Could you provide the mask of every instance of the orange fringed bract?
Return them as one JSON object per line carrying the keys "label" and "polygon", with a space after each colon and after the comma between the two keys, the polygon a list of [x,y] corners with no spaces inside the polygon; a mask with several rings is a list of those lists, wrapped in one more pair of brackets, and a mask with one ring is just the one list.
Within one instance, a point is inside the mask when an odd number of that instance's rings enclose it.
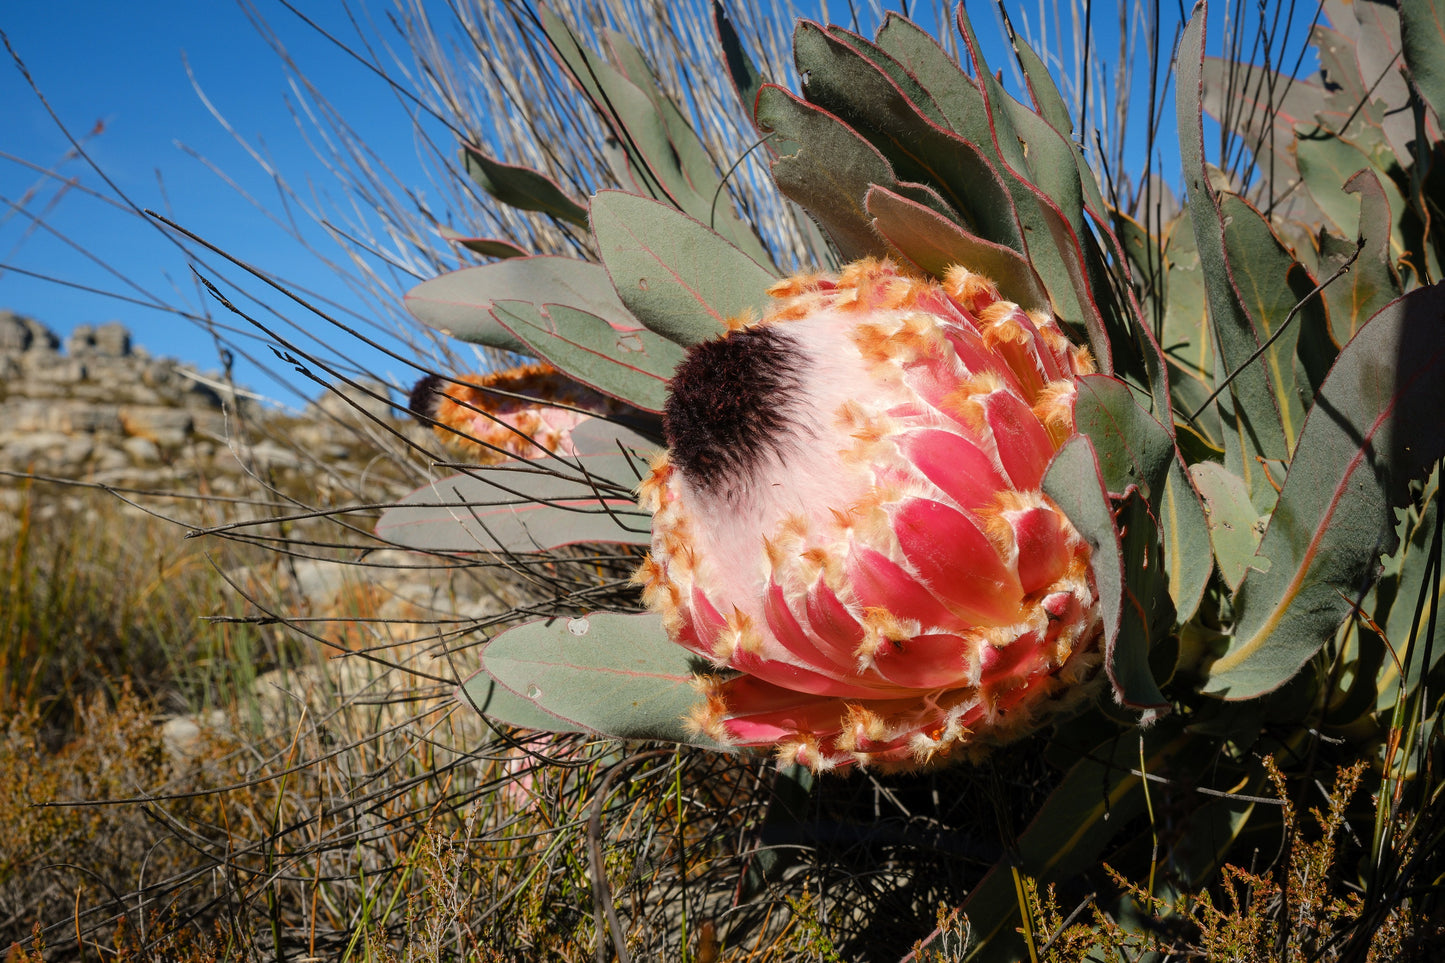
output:
{"label": "orange fringed bract", "polygon": [[410,394],[409,409],[446,444],[467,452],[480,464],[496,463],[509,457],[534,458],[550,453],[572,455],[571,430],[586,418],[634,412],[631,407],[576,382],[546,363],[529,363],[485,374],[464,375],[451,380],[433,374],[419,381]]}

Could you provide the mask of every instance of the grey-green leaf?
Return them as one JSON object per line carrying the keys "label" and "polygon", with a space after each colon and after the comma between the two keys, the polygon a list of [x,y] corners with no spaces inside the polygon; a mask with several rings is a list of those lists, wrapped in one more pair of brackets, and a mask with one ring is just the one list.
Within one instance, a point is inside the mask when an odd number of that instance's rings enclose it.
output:
{"label": "grey-green leaf", "polygon": [[[1134,489],[1115,504],[1115,523],[1120,535],[1121,560],[1126,574],[1119,634],[1113,645],[1106,646],[1104,667],[1120,703],[1131,708],[1147,710],[1152,714],[1168,710],[1168,701],[1160,689],[1152,658],[1157,646],[1167,638],[1174,622],[1174,609],[1168,591],[1168,576],[1162,556],[1157,516],[1138,489]],[[1166,677],[1173,668],[1167,667],[1160,672]]]}
{"label": "grey-green leaf", "polygon": [[908,19],[889,13],[877,35],[877,44],[903,66],[926,88],[943,115],[948,126],[964,138],[990,153],[990,160],[996,160],[989,135],[987,117],[981,93],[975,82],[964,73],[932,36]]}
{"label": "grey-green leaf", "polygon": [[[1389,247],[1391,259],[1397,261],[1407,255],[1408,248],[1404,232],[1408,212],[1406,203],[1397,186],[1372,164],[1369,157],[1353,144],[1319,128],[1298,129],[1295,145],[1301,179],[1320,210],[1337,225],[1346,238],[1354,239],[1359,233],[1361,212],[1360,203],[1347,193],[1344,186],[1359,170],[1373,171],[1388,204],[1383,207],[1390,215]],[[1365,217],[1372,222],[1377,219],[1380,207],[1365,212]]]}
{"label": "grey-green leaf", "polygon": [[[1404,686],[1404,693],[1412,691],[1422,679],[1427,650],[1431,658],[1429,669],[1433,670],[1445,656],[1445,622],[1438,617],[1445,586],[1445,575],[1438,571],[1430,572],[1427,562],[1440,508],[1439,472],[1425,490],[1423,513],[1411,512],[1402,526],[1404,537],[1395,561],[1399,561],[1399,578],[1384,629],[1395,657],[1383,659],[1376,683],[1378,688],[1375,708],[1388,711],[1402,696],[1400,669],[1408,661]],[[1429,632],[1432,622],[1436,628],[1433,640]],[[1417,611],[1417,604],[1423,596],[1424,605]],[[1427,573],[1431,575],[1430,583],[1425,585]]]}
{"label": "grey-green leaf", "polygon": [[591,200],[591,222],[603,260],[617,292],[632,314],[651,330],[684,347],[726,333],[728,319],[745,314],[760,315],[768,305],[767,288],[778,279],[774,273],[753,260],[709,228],[669,206],[621,191],[602,191]]}
{"label": "grey-green leaf", "polygon": [[1379,572],[1381,556],[1393,553],[1397,539],[1394,508],[1408,500],[1408,482],[1423,476],[1445,452],[1445,434],[1440,417],[1445,399],[1445,285],[1418,289],[1392,303],[1368,322],[1342,352],[1318,394],[1258,553],[1270,561],[1269,571],[1248,570],[1235,601],[1237,621],[1229,648],[1212,666],[1206,691],[1232,699],[1249,698],[1282,686],[1330,637]]}
{"label": "grey-green leaf", "polygon": [[[1390,147],[1403,164],[1411,155],[1408,144],[1415,139],[1415,117],[1408,107],[1410,95],[1404,74],[1406,62],[1401,59],[1401,18],[1394,2],[1357,2],[1352,5],[1359,30],[1359,41],[1356,46],[1362,73],[1371,80],[1371,98],[1380,102],[1384,109],[1381,115],[1381,125]],[[1437,128],[1433,136],[1440,136]]]}
{"label": "grey-green leaf", "polygon": [[769,255],[751,228],[738,217],[724,188],[720,201],[716,192],[722,181],[717,164],[681,110],[667,96],[653,96],[580,43],[567,25],[552,11],[543,5],[539,11],[542,25],[562,62],[615,133],[639,190],[670,201],[687,214],[714,225],[718,231],[755,258],[765,262]]}
{"label": "grey-green leaf", "polygon": [[[1235,60],[1207,57],[1202,62],[1202,106],[1210,115],[1252,145],[1261,145],[1259,163],[1262,176],[1275,178],[1277,195],[1295,170],[1291,147],[1293,125],[1311,123],[1326,104],[1326,91],[1302,79],[1283,77],[1276,71]],[[1180,64],[1185,59],[1181,47]]]}
{"label": "grey-green leaf", "polygon": [[795,32],[795,53],[798,66],[809,78],[804,88],[808,101],[837,117],[879,150],[899,179],[931,185],[949,205],[941,213],[959,218],[981,237],[1022,250],[1021,238],[1007,190],[982,150],[925,115],[880,67],[852,45],[804,21]]}
{"label": "grey-green leaf", "polygon": [[1074,421],[1078,431],[1089,436],[1097,453],[1102,476],[1111,495],[1122,496],[1131,485],[1139,487],[1153,507],[1157,507],[1174,454],[1174,442],[1165,428],[1137,403],[1130,388],[1120,380],[1105,375],[1090,375],[1079,379]]}
{"label": "grey-green leaf", "polygon": [[498,322],[491,312],[494,302],[501,300],[566,304],[625,327],[638,326],[614,290],[605,269],[600,265],[564,257],[540,256],[513,259],[458,270],[424,282],[407,293],[405,301],[407,309],[420,321],[450,336],[523,354],[532,354],[527,345]]}
{"label": "grey-green leaf", "polygon": [[1048,312],[1050,304],[1044,285],[1026,258],[1011,248],[975,236],[951,220],[922,205],[884,187],[874,186],[867,193],[864,206],[874,218],[875,230],[918,267],[937,278],[943,278],[949,266],[961,265],[994,281],[1003,297],[1029,310]]}
{"label": "grey-green leaf", "polygon": [[747,115],[752,118],[758,93],[766,80],[747,51],[720,0],[714,0],[713,7],[716,30],[730,78]]}
{"label": "grey-green leaf", "polygon": [[[860,35],[834,25],[829,25],[825,28],[828,35],[855,51],[870,62],[880,71],[888,77],[914,108],[931,122],[947,130],[949,124],[928,89],[919,82],[906,67],[886,49]],[[799,46],[802,30],[795,34],[795,58],[802,60],[806,56]]]}
{"label": "grey-green leaf", "polygon": [[482,660],[485,671],[512,692],[580,728],[617,739],[656,739],[720,749],[727,748],[688,729],[684,720],[703,699],[692,686],[694,657],[669,639],[658,616],[599,613],[570,620],[562,619],[526,624],[503,633],[483,649]]}
{"label": "grey-green leaf", "polygon": [[666,403],[668,378],[684,356],[683,348],[648,329],[619,330],[596,315],[562,304],[535,305],[519,301],[497,301],[493,305],[494,317],[527,346],[527,352],[544,359],[578,381],[643,410],[661,413]]}
{"label": "grey-green leaf", "polygon": [[1237,590],[1249,565],[1254,561],[1262,529],[1243,480],[1229,472],[1222,466],[1212,462],[1204,462],[1190,467],[1194,483],[1206,505],[1211,546],[1222,578],[1231,590]]}
{"label": "grey-green leaf", "polygon": [[[1098,367],[1105,375],[1115,372],[1109,327],[1119,320],[1112,308],[1112,293],[1097,283],[1096,259],[1088,255],[1079,233],[1082,211],[1076,203],[1081,187],[1072,161],[1067,174],[1050,170],[1048,179],[1066,183],[1070,174],[1074,179],[1063,195],[1069,210],[1064,210],[1034,181],[1022,133],[1013,125],[1016,111],[1039,138],[1058,137],[1040,118],[1023,108],[1006,93],[989,69],[963,3],[956,8],[955,17],[973,62],[985,112],[988,143],[1012,201],[1022,231],[1025,251],[1049,290],[1056,315],[1067,324],[1086,328]],[[1100,299],[1105,299],[1109,317],[1100,308]]]}
{"label": "grey-green leaf", "polygon": [[[1393,268],[1390,250],[1391,232],[1390,206],[1379,178],[1373,170],[1364,169],[1354,174],[1344,185],[1344,193],[1357,197],[1359,205],[1358,230],[1359,254],[1343,275],[1328,285],[1324,291],[1334,337],[1339,344],[1347,343],[1366,321],[1401,293],[1400,284]],[[1354,252],[1355,244],[1340,245],[1338,253],[1322,251],[1321,276],[1329,276],[1345,266]]]}
{"label": "grey-green leaf", "polygon": [[1401,0],[1399,6],[1403,53],[1412,83],[1439,120],[1445,120],[1445,3],[1440,0]]}
{"label": "grey-green leaf", "polygon": [[1058,90],[1048,69],[1027,42],[1018,36],[1007,14],[1000,8],[1008,35],[1031,95],[1040,115],[1062,136],[1067,137],[1073,133],[1073,123],[1067,105]]}
{"label": "grey-green leaf", "polygon": [[1202,598],[1213,570],[1210,535],[1204,507],[1181,457],[1176,453],[1171,461],[1158,513],[1169,593],[1175,607],[1177,620],[1182,623],[1192,617]]}
{"label": "grey-green leaf", "polygon": [[[1106,626],[1105,665],[1120,701],[1136,708],[1157,708],[1165,704],[1149,663],[1150,651],[1172,625],[1173,608],[1169,593],[1169,577],[1160,554],[1162,533],[1158,525],[1167,494],[1169,473],[1177,458],[1174,443],[1168,431],[1136,402],[1129,386],[1110,376],[1094,375],[1079,379],[1075,416],[1076,428],[1093,443],[1102,482],[1112,496],[1125,499],[1116,523],[1118,552],[1126,575],[1121,587],[1121,612],[1117,636],[1111,639]],[[1187,592],[1179,571],[1181,595],[1194,596],[1197,573],[1190,571]],[[1176,519],[1184,507],[1178,500],[1169,502]],[[1105,577],[1096,574],[1103,607]],[[1137,489],[1140,504],[1132,504],[1127,496]],[[1182,542],[1187,539],[1176,530],[1173,534]],[[1102,530],[1095,537],[1102,540]]]}
{"label": "grey-green leaf", "polygon": [[[771,83],[763,86],[758,95],[756,120],[762,131],[778,134],[773,143],[778,155],[771,169],[781,192],[804,207],[837,247],[844,261],[888,254],[886,246],[872,233],[871,220],[864,208],[864,196],[871,185],[897,186],[897,178],[883,155],[835,117],[803,101]],[[942,212],[949,209],[937,195],[929,205]]]}
{"label": "grey-green leaf", "polygon": [[457,700],[471,707],[494,723],[535,730],[557,732],[585,732],[583,727],[543,710],[533,702],[509,690],[484,671],[477,671],[458,688],[456,695]]}
{"label": "grey-green leaf", "polygon": [[588,542],[646,544],[650,541],[650,515],[638,508],[631,492],[647,469],[645,458],[613,451],[567,458],[552,458],[480,468],[432,482],[385,511],[375,528],[378,536],[405,547],[431,551],[460,552],[536,553],[561,546]]}
{"label": "grey-green leaf", "polygon": [[542,212],[582,227],[586,227],[586,208],[570,197],[550,178],[529,168],[502,163],[491,158],[472,145],[463,145],[463,160],[467,173],[486,191],[501,202],[523,210]]}
{"label": "grey-green leaf", "polygon": [[505,259],[528,256],[529,252],[508,241],[500,239],[476,237],[457,237],[449,239],[478,254],[499,259]]}
{"label": "grey-green leaf", "polygon": [[[1170,368],[1170,385],[1180,411],[1193,412],[1203,404],[1213,387],[1214,357],[1214,340],[1206,308],[1205,285],[1189,214],[1181,214],[1169,234],[1163,253],[1167,267],[1165,286],[1162,343]],[[1222,441],[1217,412],[1211,407],[1200,415],[1195,426],[1218,447]]]}
{"label": "grey-green leaf", "polygon": [[1105,492],[1105,484],[1094,448],[1087,435],[1081,434],[1068,439],[1056,454],[1042,480],[1041,488],[1064,512],[1091,550],[1090,565],[1098,592],[1106,662],[1110,659],[1119,636],[1124,600],[1124,573],[1118,533]]}
{"label": "grey-green leaf", "polygon": [[[1309,384],[1296,384],[1294,365],[1297,343],[1301,337],[1322,336],[1328,329],[1322,302],[1311,294],[1315,283],[1274,234],[1267,220],[1251,204],[1234,194],[1219,195],[1219,211],[1225,225],[1224,240],[1228,269],[1242,306],[1260,344],[1273,337],[1274,341],[1253,364],[1265,366],[1287,444],[1294,445],[1312,394]],[[1289,326],[1279,331],[1292,311],[1296,314]]]}
{"label": "grey-green leaf", "polygon": [[1181,39],[1176,65],[1177,122],[1191,219],[1205,284],[1205,293],[1216,340],[1216,369],[1222,369],[1221,376],[1233,374],[1228,397],[1222,397],[1219,405],[1225,431],[1225,445],[1231,468],[1248,482],[1257,506],[1263,508],[1273,503],[1274,491],[1259,461],[1280,466],[1288,462],[1290,447],[1265,366],[1249,359],[1262,342],[1241,304],[1225,252],[1225,224],[1205,165],[1201,106],[1203,47],[1206,22],[1204,3],[1198,3]]}

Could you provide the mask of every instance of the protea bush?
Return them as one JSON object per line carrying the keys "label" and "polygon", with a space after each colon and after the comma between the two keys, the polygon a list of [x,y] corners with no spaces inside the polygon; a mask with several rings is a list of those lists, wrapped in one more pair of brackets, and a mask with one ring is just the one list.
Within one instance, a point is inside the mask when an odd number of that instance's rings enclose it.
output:
{"label": "protea bush", "polygon": [[[377,532],[416,549],[529,557],[588,542],[640,553],[635,605],[525,623],[490,637],[460,697],[500,724],[770,756],[787,777],[822,794],[846,772],[893,773],[977,762],[994,746],[1031,735],[1061,771],[1053,793],[964,905],[977,947],[1007,957],[1019,915],[1017,873],[1064,882],[1110,858],[1145,868],[1151,899],[1206,884],[1268,825],[1268,758],[1306,788],[1322,758],[1372,761],[1377,801],[1356,853],[1362,877],[1377,881],[1434,851],[1409,781],[1438,766],[1438,464],[1445,451],[1445,290],[1440,287],[1442,20],[1431,4],[1324,4],[1332,28],[1312,32],[1326,75],[1313,83],[1206,57],[1203,2],[1178,41],[1174,70],[1184,206],[1137,204],[1106,188],[1043,61],[1017,36],[1013,44],[1030,103],[1007,93],[958,8],[964,65],[908,19],[890,15],[873,38],[804,20],[793,37],[801,91],[766,81],[719,7],[717,34],[742,111],[761,136],[776,190],[807,214],[804,264],[756,224],[678,105],[652,86],[642,51],[612,35],[603,57],[545,9],[537,24],[612,138],[615,188],[576,198],[552,178],[466,147],[467,168],[487,193],[585,234],[580,257],[530,255],[515,243],[476,246],[497,259],[424,282],[406,298],[413,315],[437,330],[546,367],[545,385],[443,373],[421,387],[411,407],[428,422],[514,458],[437,480],[385,515]],[[1206,106],[1261,165],[1258,172],[1205,159]]]}

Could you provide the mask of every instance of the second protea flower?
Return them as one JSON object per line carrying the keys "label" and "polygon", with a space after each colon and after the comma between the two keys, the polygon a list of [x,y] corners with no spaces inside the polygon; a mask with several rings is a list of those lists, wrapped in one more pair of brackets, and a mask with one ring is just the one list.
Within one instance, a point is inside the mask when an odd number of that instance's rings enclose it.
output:
{"label": "second protea flower", "polygon": [[1071,345],[1052,320],[1001,299],[992,282],[958,267],[940,284],[902,275],[888,262],[862,261],[833,277],[791,278],[774,287],[775,306],[760,322],[740,321],[726,337],[695,346],[674,376],[665,420],[668,445],[642,486],[642,503],[655,513],[651,553],[640,574],[648,604],[661,613],[671,637],[708,661],[716,670],[700,678],[707,702],[693,721],[704,732],[725,744],[774,750],[780,759],[820,770],[856,764],[896,769],[930,766],[1026,734],[1048,713],[1072,701],[1099,662],[1100,621],[1086,543],[1039,488],[1052,455],[1072,433],[1076,378],[1093,370],[1087,351]]}
{"label": "second protea flower", "polygon": [[413,386],[407,406],[424,425],[430,425],[440,440],[464,451],[479,464],[495,463],[510,457],[536,458],[549,453],[573,455],[571,431],[594,414],[624,418],[636,410],[580,383],[547,364],[529,363],[493,372],[450,378],[430,374]]}

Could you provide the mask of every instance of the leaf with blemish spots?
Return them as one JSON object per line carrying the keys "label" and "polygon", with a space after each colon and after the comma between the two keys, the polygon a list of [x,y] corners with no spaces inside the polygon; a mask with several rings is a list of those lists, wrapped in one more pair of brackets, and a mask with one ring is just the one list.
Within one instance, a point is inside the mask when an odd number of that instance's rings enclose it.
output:
{"label": "leaf with blemish spots", "polygon": [[575,728],[618,739],[657,739],[723,750],[727,747],[689,730],[683,722],[703,698],[692,686],[694,657],[669,639],[658,616],[597,613],[572,620],[560,619],[525,624],[501,634],[482,650],[482,663],[486,674],[542,711],[559,717]]}
{"label": "leaf with blemish spots", "polygon": [[525,345],[528,352],[546,360],[579,382],[646,411],[661,412],[666,402],[668,378],[685,355],[681,346],[647,329],[621,331],[593,314],[562,304],[537,305],[518,301],[496,301],[492,309],[494,317]]}

